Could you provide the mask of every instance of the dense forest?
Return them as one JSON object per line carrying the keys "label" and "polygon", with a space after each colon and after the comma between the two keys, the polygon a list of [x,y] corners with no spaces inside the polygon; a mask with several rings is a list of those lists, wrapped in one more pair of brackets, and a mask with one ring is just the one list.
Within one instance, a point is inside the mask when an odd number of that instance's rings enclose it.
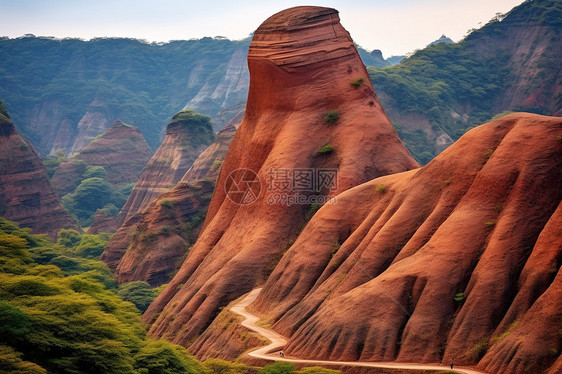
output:
{"label": "dense forest", "polygon": [[185,348],[162,340],[153,340],[147,337],[146,326],[140,322],[140,315],[164,287],[153,289],[145,282],[132,282],[118,285],[110,271],[98,258],[109,239],[108,234],[82,235],[73,230],[60,230],[56,242],[44,236],[31,234],[29,229],[22,229],[12,222],[0,217],[0,373],[37,374],[51,373],[144,374],[241,374],[260,373],[264,374],[285,373],[333,374],[340,372],[319,368],[305,368],[297,372],[293,364],[279,363],[259,368],[213,359],[200,362],[188,354]]}

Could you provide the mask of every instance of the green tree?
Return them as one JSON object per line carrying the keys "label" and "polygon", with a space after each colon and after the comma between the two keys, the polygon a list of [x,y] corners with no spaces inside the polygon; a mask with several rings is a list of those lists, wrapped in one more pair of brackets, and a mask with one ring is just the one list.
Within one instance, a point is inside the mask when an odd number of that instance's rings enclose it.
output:
{"label": "green tree", "polygon": [[83,180],[73,193],[65,195],[62,199],[62,203],[67,210],[74,213],[77,217],[81,226],[88,226],[92,223],[93,217],[97,209],[103,208],[111,199],[112,190],[109,184],[104,179],[95,177]]}
{"label": "green tree", "polygon": [[75,246],[80,243],[81,239],[80,237],[80,233],[75,230],[69,229],[61,229],[57,234],[57,244],[59,244],[67,248],[70,248]]}
{"label": "green tree", "polygon": [[180,346],[173,345],[163,340],[158,341],[148,341],[135,356],[135,367],[139,374],[175,374],[179,373],[186,374],[196,374],[205,373],[200,363],[187,353],[186,349]]}
{"label": "green tree", "polygon": [[132,303],[143,313],[157,296],[157,291],[150,286],[147,282],[141,281],[132,281],[134,282],[125,283],[120,285],[118,290],[118,294],[123,300],[128,301]]}
{"label": "green tree", "polygon": [[0,300],[0,342],[5,343],[12,344],[28,333],[31,326],[31,322],[28,315],[26,314],[20,309],[5,301]]}
{"label": "green tree", "polygon": [[99,258],[107,245],[109,241],[109,235],[103,234],[94,235],[88,234],[84,234],[81,238],[79,244],[76,246],[75,253],[81,257],[92,258]]}
{"label": "green tree", "polygon": [[295,365],[289,362],[278,361],[278,362],[273,363],[265,366],[260,370],[260,374],[286,374],[295,372],[296,368]]}
{"label": "green tree", "polygon": [[83,176],[84,179],[95,178],[99,178],[106,179],[107,177],[107,173],[105,169],[101,166],[87,166]]}
{"label": "green tree", "polygon": [[47,371],[43,368],[33,363],[21,360],[22,353],[16,352],[13,348],[4,345],[0,345],[0,373],[23,374],[47,374]]}

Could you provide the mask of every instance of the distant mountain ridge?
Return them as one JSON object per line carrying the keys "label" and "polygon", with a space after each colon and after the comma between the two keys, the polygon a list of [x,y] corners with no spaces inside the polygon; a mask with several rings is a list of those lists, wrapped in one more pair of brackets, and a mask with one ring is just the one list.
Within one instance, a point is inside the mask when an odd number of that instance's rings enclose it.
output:
{"label": "distant mountain ridge", "polygon": [[562,2],[554,0],[534,0],[525,2],[504,15],[498,15],[482,28],[471,32],[465,39],[457,43],[439,43],[418,51],[397,65],[383,68],[369,68],[369,74],[381,101],[402,139],[420,163],[425,164],[471,128],[489,120],[495,115],[507,111],[523,111],[556,116],[562,115],[562,76],[560,68],[562,57]]}
{"label": "distant mountain ridge", "polygon": [[[207,37],[195,40],[181,40],[164,43],[147,43],[141,40],[120,38],[97,38],[87,41],[72,38],[58,39],[28,35],[20,38],[0,38],[0,96],[4,101],[20,131],[44,155],[64,150],[67,155],[75,154],[108,128],[114,120],[119,119],[139,128],[153,150],[159,146],[165,135],[165,127],[175,113],[183,109],[190,109],[213,117],[213,129],[218,131],[245,107],[248,92],[249,78],[246,60],[249,39],[238,41]],[[379,66],[367,52],[359,49],[367,65]]]}
{"label": "distant mountain ridge", "polygon": [[[250,40],[232,41],[222,38],[207,38],[151,44],[134,39],[98,38],[87,42],[77,39],[50,39],[31,36],[14,39],[0,38],[0,93],[22,136],[31,141],[39,152],[46,155],[62,148],[68,154],[76,153],[118,118],[139,128],[154,151],[164,138],[166,124],[182,107],[212,116],[215,132],[245,107],[248,90],[248,78],[245,56]],[[562,60],[561,31],[562,5],[555,0],[536,0],[525,2],[505,15],[495,18],[479,30],[475,30],[459,43],[441,43],[442,38],[396,65],[401,56],[384,59],[378,49],[370,52],[357,48],[365,65],[379,67],[370,69],[370,75],[381,101],[407,147],[421,163],[426,163],[472,127],[487,121],[496,114],[506,110],[521,110],[551,115],[562,109],[561,79],[558,61]]]}
{"label": "distant mountain ridge", "polygon": [[[0,62],[0,95],[22,134],[32,142],[41,153],[48,154],[60,150],[73,155],[106,130],[116,118],[138,127],[153,150],[159,146],[165,135],[163,130],[174,114],[186,107],[208,115],[213,116],[230,106],[243,107],[247,93],[247,79],[244,81],[245,59],[236,58],[245,54],[250,40],[232,41],[220,38],[207,38],[150,44],[139,40],[118,38],[98,38],[87,41],[67,38],[61,40],[29,36],[14,39],[0,38],[0,50],[3,57]],[[223,118],[219,128],[230,119]]]}

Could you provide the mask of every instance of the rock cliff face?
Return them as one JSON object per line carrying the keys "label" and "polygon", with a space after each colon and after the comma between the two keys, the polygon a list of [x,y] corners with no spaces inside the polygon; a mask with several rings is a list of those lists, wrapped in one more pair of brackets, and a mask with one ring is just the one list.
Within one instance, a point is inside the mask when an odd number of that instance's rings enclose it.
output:
{"label": "rock cliff face", "polygon": [[[168,125],[165,140],[147,164],[124,206],[117,217],[119,224],[125,223],[138,213],[142,213],[153,200],[177,184],[191,166],[196,158],[213,142],[214,136],[211,126],[209,117],[201,115],[188,110],[177,113]],[[104,252],[101,258],[112,269],[116,268],[126,249],[117,234]],[[136,221],[141,219],[137,216]],[[122,244],[115,245],[118,242]]]}
{"label": "rock cliff face", "polygon": [[145,139],[137,128],[126,124],[118,120],[113,122],[110,128],[97,139],[87,146],[80,150],[80,154],[75,158],[85,161],[88,165],[104,167],[107,172],[107,181],[112,185],[116,187],[136,182],[140,176],[145,166],[152,156],[152,152]]}
{"label": "rock cliff face", "polygon": [[[244,106],[248,95],[249,75],[246,57],[248,48],[247,44],[238,47],[234,52],[228,63],[224,72],[218,84],[212,80],[208,80],[195,96],[185,105],[184,109],[189,109],[204,113],[220,113],[214,119],[213,126],[216,131],[220,130],[227,123],[232,119],[232,116],[239,112]],[[229,118],[228,114],[234,110],[234,112]]]}
{"label": "rock cliff face", "polygon": [[285,352],[300,357],[339,360],[438,362],[475,365],[492,373],[545,372],[557,358],[551,353],[561,349],[559,329],[562,324],[562,312],[560,308],[562,244],[562,206],[562,118],[516,113],[473,129],[423,168],[376,179],[338,195],[337,203],[321,208],[274,270],[252,308],[274,326],[275,330],[291,338]]}
{"label": "rock cliff face", "polygon": [[191,166],[197,157],[213,142],[214,136],[210,123],[210,118],[195,113],[189,110],[184,110],[175,115],[167,127],[165,140],[148,163],[125,205],[119,214],[119,220],[123,222],[136,213],[142,211],[159,195],[175,185],[183,176]]}
{"label": "rock cliff face", "polygon": [[120,283],[138,280],[148,281],[154,287],[168,282],[178,269],[198,235],[205,217],[221,166],[236,130],[234,124],[229,124],[217,134],[215,141],[200,155],[182,179],[173,189],[160,195],[142,214],[137,214],[140,220],[134,219],[122,226],[109,244],[108,250],[115,248],[122,248],[126,250],[118,265],[115,273]]}
{"label": "rock cliff face", "polygon": [[10,118],[0,101],[0,216],[15,221],[23,227],[28,227],[38,234],[47,234],[54,238],[60,228],[78,228],[70,216],[62,207],[40,159],[31,146],[24,141],[16,131]]}
{"label": "rock cliff face", "polygon": [[110,124],[110,116],[106,113],[107,109],[105,103],[96,99],[88,108],[88,110],[77,124],[76,134],[70,147],[69,155],[73,155],[79,152],[94,140],[96,136],[105,132],[105,130],[109,128]]}
{"label": "rock cliff face", "polygon": [[[201,234],[177,274],[144,315],[144,319],[152,324],[150,333],[155,336],[165,336],[174,342],[186,345],[209,325],[219,308],[266,280],[311,213],[311,202],[332,196],[378,176],[413,169],[417,164],[401,143],[379,103],[352,40],[340,23],[337,10],[317,7],[296,7],[279,13],[266,20],[256,31],[249,50],[250,89],[245,116],[234,138],[224,162]],[[284,202],[282,192],[300,203]],[[316,183],[310,179],[305,176],[317,176]]]}
{"label": "rock cliff face", "polygon": [[138,180],[145,166],[151,157],[152,152],[139,130],[118,120],[117,119],[107,131],[84,148],[67,162],[61,163],[52,178],[53,183],[61,195],[72,192],[79,183],[85,166],[101,166],[107,171],[107,181],[114,187],[120,187],[127,184],[134,183]]}

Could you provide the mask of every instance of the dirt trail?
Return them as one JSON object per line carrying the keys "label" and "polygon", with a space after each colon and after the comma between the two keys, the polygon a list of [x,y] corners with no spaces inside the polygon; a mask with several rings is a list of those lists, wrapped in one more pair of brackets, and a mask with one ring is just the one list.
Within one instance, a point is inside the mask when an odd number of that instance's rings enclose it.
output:
{"label": "dirt trail", "polygon": [[[425,364],[385,362],[334,361],[318,360],[311,360],[288,357],[281,357],[279,353],[286,344],[287,339],[274,331],[256,324],[259,318],[246,310],[246,307],[252,303],[257,297],[262,288],[257,288],[248,293],[244,298],[231,307],[231,311],[245,318],[242,323],[243,326],[260,334],[271,342],[269,345],[262,347],[248,353],[249,356],[272,361],[282,361],[298,363],[311,364],[320,366],[331,365],[340,365],[397,369],[424,370],[451,370],[448,366],[432,364]],[[482,374],[487,372],[461,367],[455,367],[454,370],[459,373],[472,374]]]}

